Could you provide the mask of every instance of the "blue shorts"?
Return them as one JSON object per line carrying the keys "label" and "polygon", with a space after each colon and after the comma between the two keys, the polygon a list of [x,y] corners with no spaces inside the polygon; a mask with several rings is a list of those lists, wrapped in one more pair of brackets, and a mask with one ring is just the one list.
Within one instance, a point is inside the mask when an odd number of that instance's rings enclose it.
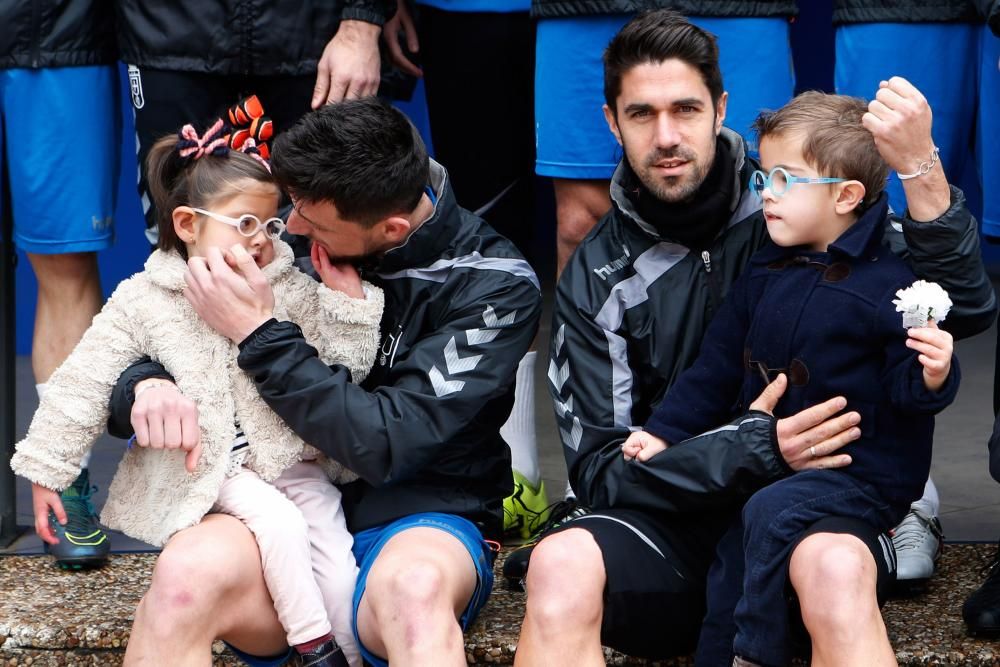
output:
{"label": "blue shorts", "polygon": [[[836,29],[835,89],[839,93],[870,100],[875,96],[880,81],[897,75],[905,78],[921,91],[933,110],[933,138],[941,153],[942,164],[948,179],[957,184],[971,154],[977,109],[981,108],[985,116],[995,115],[997,107],[981,107],[977,104],[978,86],[980,32],[989,29],[968,23],[874,23],[842,25]],[[900,180],[892,172],[887,188],[892,208],[900,213],[905,209],[905,200]],[[997,144],[995,135],[992,143],[983,143],[991,154]],[[978,210],[975,193],[968,193],[973,208]],[[1000,182],[994,180],[992,190],[997,191]]]}
{"label": "blue shorts", "polygon": [[365,530],[355,535],[352,550],[359,566],[359,572],[353,600],[354,633],[364,660],[376,667],[388,667],[386,659],[373,655],[363,644],[357,632],[357,614],[366,586],[367,577],[373,564],[387,542],[397,534],[412,528],[433,528],[441,530],[457,538],[469,552],[477,572],[477,586],[459,621],[463,632],[469,627],[487,601],[492,590],[494,553],[476,526],[468,520],[455,515],[432,512],[411,515],[381,526]]}
{"label": "blue shorts", "polygon": [[27,253],[58,254],[96,251],[110,247],[113,241],[113,215],[118,184],[120,141],[119,91],[116,66],[88,66],[41,69],[10,69],[0,71],[0,113],[3,123],[0,140],[4,169],[9,170],[14,227],[13,238],[16,245]]}
{"label": "blue shorts", "polygon": [[[536,171],[539,175],[570,179],[609,179],[622,155],[622,151],[610,131],[603,115],[603,50],[632,15],[612,15],[539,20],[537,28],[536,53],[535,105],[537,158]],[[783,18],[733,18],[691,17],[692,22],[717,36],[724,87],[729,94],[725,125],[743,134],[755,152],[755,141],[748,130],[761,109],[777,109],[793,97],[794,79],[788,20]]]}

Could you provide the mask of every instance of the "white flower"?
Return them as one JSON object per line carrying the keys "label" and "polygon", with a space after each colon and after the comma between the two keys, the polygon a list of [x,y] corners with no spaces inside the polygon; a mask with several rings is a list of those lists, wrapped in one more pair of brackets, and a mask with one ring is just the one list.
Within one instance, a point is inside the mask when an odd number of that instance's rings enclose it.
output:
{"label": "white flower", "polygon": [[897,311],[903,313],[903,328],[922,327],[927,326],[928,319],[932,318],[939,323],[944,321],[953,304],[945,290],[939,284],[922,280],[917,280],[910,287],[896,291],[897,299],[892,301]]}

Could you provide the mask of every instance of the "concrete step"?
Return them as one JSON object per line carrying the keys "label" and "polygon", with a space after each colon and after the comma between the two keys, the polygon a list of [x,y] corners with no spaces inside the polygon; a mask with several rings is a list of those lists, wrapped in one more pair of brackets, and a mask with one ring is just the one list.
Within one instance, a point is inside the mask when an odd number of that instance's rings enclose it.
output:
{"label": "concrete step", "polygon": [[[156,554],[114,554],[108,567],[95,571],[66,572],[54,567],[48,556],[0,556],[0,666],[29,665],[120,665],[135,608],[147,586]],[[900,665],[962,665],[982,667],[1000,664],[1000,644],[967,637],[960,613],[962,602],[982,581],[981,567],[992,557],[995,544],[947,544],[936,577],[923,596],[889,602],[883,613]],[[524,608],[524,595],[508,589],[499,581],[487,608],[465,637],[468,660],[473,665],[511,665]],[[608,665],[691,665],[689,658],[652,662],[632,658],[607,650]],[[215,666],[241,664],[216,642]]]}

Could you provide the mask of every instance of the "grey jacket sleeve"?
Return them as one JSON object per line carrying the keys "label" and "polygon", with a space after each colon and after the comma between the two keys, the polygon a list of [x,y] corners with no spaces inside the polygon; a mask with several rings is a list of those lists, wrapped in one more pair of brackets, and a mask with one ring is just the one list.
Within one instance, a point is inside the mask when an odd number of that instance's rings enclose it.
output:
{"label": "grey jacket sleeve", "polygon": [[885,242],[895,254],[905,259],[918,278],[939,283],[948,293],[954,305],[950,315],[942,326],[959,339],[979,333],[990,327],[997,313],[996,297],[981,258],[978,224],[967,208],[965,197],[960,189],[951,185],[951,206],[940,218],[927,222],[916,222],[906,217],[891,217],[885,231]]}

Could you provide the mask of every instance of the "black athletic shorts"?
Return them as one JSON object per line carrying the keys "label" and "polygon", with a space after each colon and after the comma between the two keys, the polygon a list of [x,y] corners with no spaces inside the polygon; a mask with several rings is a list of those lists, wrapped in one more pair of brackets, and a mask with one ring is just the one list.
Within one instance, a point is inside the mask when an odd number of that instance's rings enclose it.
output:
{"label": "black athletic shorts", "polygon": [[[607,578],[601,636],[602,643],[635,657],[658,658],[687,654],[694,650],[705,609],[705,577],[715,550],[709,544],[721,536],[723,527],[712,517],[701,523],[664,518],[633,510],[612,509],[594,512],[561,525],[553,533],[572,528],[584,529],[591,533],[602,551]],[[891,540],[862,521],[840,517],[831,517],[820,521],[803,534],[802,539],[813,533],[828,532],[854,535],[867,545],[876,562],[878,600],[883,603],[895,579],[896,562]],[[808,648],[808,638],[800,622],[796,622],[801,641],[796,641],[796,648]],[[789,608],[794,617],[799,617],[797,604],[793,603]]]}

